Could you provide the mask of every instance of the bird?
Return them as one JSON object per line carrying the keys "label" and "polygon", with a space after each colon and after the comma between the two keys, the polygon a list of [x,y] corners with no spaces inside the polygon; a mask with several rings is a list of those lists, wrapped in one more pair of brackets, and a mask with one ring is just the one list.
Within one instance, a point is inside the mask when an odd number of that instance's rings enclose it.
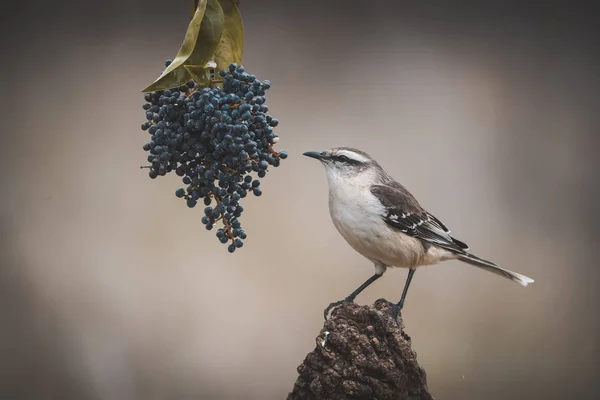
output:
{"label": "bird", "polygon": [[343,300],[331,303],[323,312],[326,320],[330,309],[346,303],[352,303],[359,294],[384,274],[388,268],[408,268],[408,275],[399,301],[390,308],[396,318],[401,314],[414,273],[418,267],[437,264],[449,260],[459,260],[511,280],[524,286],[531,284],[534,280],[522,274],[503,268],[492,262],[479,257],[469,252],[469,245],[451,236],[451,231],[437,218],[431,213],[424,209],[411,193],[384,170],[377,161],[364,151],[348,147],[337,147],[328,150],[303,152],[303,155],[320,161],[325,166],[329,190],[329,210],[332,221],[336,229],[350,246],[374,265],[375,273]]}

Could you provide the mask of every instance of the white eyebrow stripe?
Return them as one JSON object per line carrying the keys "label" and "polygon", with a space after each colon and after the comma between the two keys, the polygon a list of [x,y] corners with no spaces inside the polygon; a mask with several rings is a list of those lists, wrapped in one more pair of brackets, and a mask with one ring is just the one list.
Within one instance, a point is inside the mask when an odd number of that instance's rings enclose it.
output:
{"label": "white eyebrow stripe", "polygon": [[369,159],[359,154],[352,151],[346,150],[338,150],[335,155],[344,155],[353,160],[358,161],[356,162],[366,163],[370,160]]}

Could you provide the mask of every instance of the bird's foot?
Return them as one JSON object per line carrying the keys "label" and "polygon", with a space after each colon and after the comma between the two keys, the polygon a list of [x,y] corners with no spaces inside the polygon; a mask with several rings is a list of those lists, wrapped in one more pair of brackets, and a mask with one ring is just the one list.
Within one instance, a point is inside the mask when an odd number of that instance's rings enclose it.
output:
{"label": "bird's foot", "polygon": [[339,301],[333,302],[330,304],[328,306],[324,311],[324,318],[326,321],[330,310],[338,306],[346,304],[353,303],[354,299],[349,297],[347,297],[344,299]]}
{"label": "bird's foot", "polygon": [[395,320],[397,324],[400,316],[401,318],[402,313],[401,313],[403,306],[402,304],[395,304],[390,307],[389,311],[394,320]]}

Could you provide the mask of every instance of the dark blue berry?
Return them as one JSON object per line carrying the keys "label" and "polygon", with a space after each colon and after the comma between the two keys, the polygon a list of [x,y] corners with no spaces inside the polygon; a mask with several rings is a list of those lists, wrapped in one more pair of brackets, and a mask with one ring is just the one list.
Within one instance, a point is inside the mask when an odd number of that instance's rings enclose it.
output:
{"label": "dark blue berry", "polygon": [[[269,165],[276,167],[288,155],[284,150],[277,154],[271,147],[278,136],[272,131],[279,121],[268,114],[265,95],[270,86],[270,81],[261,82],[253,75],[246,72],[243,66],[232,64],[225,70],[217,71],[222,80],[222,87],[202,88],[192,81],[172,89],[145,93],[143,108],[147,122],[141,123],[141,129],[147,131],[151,138],[143,147],[149,164],[149,177],[154,179],[174,171],[186,186],[175,191],[177,197],[186,199],[188,206],[194,207],[201,198],[206,207],[202,221],[208,231],[218,224],[222,227],[217,232],[217,237],[226,244],[230,240],[223,227],[230,224],[232,228],[231,236],[239,239],[231,244],[235,250],[246,236],[238,219],[244,210],[239,201],[247,196],[250,189],[256,195],[261,195],[260,183],[248,173],[257,172],[259,178],[264,178]],[[218,205],[211,207],[213,195],[218,199]],[[223,222],[215,221],[222,216]]]}

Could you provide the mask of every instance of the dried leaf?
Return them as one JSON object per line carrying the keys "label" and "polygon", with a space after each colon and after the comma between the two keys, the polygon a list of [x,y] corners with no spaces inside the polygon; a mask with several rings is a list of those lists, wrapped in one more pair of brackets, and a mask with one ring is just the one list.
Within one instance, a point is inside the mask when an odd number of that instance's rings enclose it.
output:
{"label": "dried leaf", "polygon": [[[223,9],[217,0],[199,0],[198,6],[190,23],[183,43],[176,57],[155,82],[146,88],[143,92],[163,90],[184,84],[191,79],[199,78],[205,74],[201,71],[213,56],[219,43],[223,31],[224,21]],[[199,80],[198,84],[203,85],[205,80]]]}
{"label": "dried leaf", "polygon": [[200,0],[194,0],[192,5],[191,14],[191,18],[193,18],[195,12],[198,7],[199,3]]}
{"label": "dried leaf", "polygon": [[244,40],[244,30],[242,18],[238,6],[239,0],[219,0],[223,10],[224,16],[224,27],[220,42],[216,50],[215,56],[215,60],[217,64],[217,69],[226,69],[231,63],[242,64]]}
{"label": "dried leaf", "polygon": [[214,55],[222,35],[224,28],[224,16],[222,7],[217,0],[208,0],[206,8],[194,50],[188,60],[185,64],[198,65],[204,66]]}
{"label": "dried leaf", "polygon": [[200,86],[205,86],[209,84],[210,80],[210,69],[205,66],[195,65],[184,65],[185,68],[195,82]]}
{"label": "dried leaf", "polygon": [[186,68],[183,65],[166,74],[163,73],[159,79],[149,87],[143,90],[143,92],[153,91],[164,90],[180,86],[185,83],[191,80],[192,77]]}
{"label": "dried leaf", "polygon": [[[186,83],[186,81],[181,82],[176,79],[184,76],[185,73],[189,75],[187,71],[183,66],[184,62],[190,57],[195,47],[202,22],[207,6],[208,0],[199,0],[198,5],[186,32],[184,40],[176,57],[173,61],[164,71],[155,82],[142,91],[145,92],[159,90],[163,90]],[[172,74],[175,70],[179,70],[179,72]]]}

